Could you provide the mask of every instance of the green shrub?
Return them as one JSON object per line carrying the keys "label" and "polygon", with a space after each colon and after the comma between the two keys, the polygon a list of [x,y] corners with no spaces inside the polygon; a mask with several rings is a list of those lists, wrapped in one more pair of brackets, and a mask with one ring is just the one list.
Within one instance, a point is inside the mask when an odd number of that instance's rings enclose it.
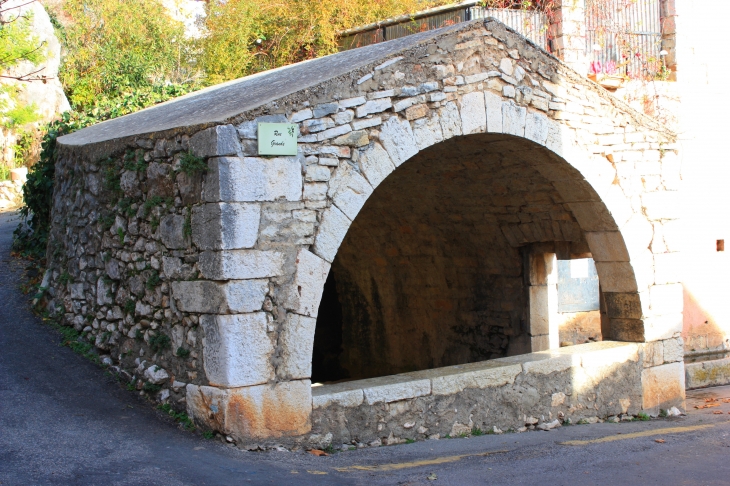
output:
{"label": "green shrub", "polygon": [[184,173],[189,176],[199,173],[203,173],[207,172],[208,167],[203,158],[197,157],[190,151],[189,151],[182,154],[180,161],[180,171]]}
{"label": "green shrub", "polygon": [[159,274],[157,271],[153,271],[146,281],[146,288],[149,290],[154,290],[155,288],[161,281]]}
{"label": "green shrub", "polygon": [[167,349],[171,347],[171,342],[170,338],[166,335],[160,332],[150,335],[148,343],[153,352],[156,352]]}
{"label": "green shrub", "polygon": [[155,393],[161,390],[161,385],[154,384],[149,382],[147,382],[143,384],[142,390],[148,393]]}

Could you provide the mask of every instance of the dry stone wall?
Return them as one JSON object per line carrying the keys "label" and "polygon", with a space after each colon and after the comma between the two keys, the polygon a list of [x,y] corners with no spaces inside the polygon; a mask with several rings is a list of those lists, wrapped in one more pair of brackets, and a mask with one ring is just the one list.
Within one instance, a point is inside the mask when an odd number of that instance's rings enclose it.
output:
{"label": "dry stone wall", "polygon": [[[596,262],[603,292],[607,337],[618,340],[657,343],[662,350],[676,342],[681,326],[681,286],[671,268],[676,249],[671,229],[677,216],[678,169],[673,137],[498,22],[472,22],[426,34],[400,52],[317,85],[281,96],[213,126],[188,126],[84,145],[61,141],[55,188],[52,236],[49,251],[51,308],[101,349],[109,363],[135,379],[138,387],[187,410],[198,422],[246,442],[305,440],[312,426],[311,361],[316,318],[325,279],[350,226],[376,188],[404,163],[433,145],[459,137],[496,133],[492,148],[539,173],[555,190],[565,225],[535,217],[505,222],[499,228],[512,248],[557,241],[580,244],[583,236]],[[652,410],[680,403],[684,395],[675,386],[684,376],[675,359],[657,351],[641,373],[643,409]],[[288,121],[299,125],[299,154],[295,157],[258,157],[256,123]],[[290,71],[271,72],[272,82]],[[119,123],[133,123],[143,112]],[[161,109],[175,111],[177,101]]]}

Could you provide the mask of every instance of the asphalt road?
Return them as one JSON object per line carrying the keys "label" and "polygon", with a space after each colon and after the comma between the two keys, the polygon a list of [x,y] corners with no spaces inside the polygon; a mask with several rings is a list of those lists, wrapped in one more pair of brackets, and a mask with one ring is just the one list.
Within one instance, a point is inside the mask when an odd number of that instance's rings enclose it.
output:
{"label": "asphalt road", "polygon": [[344,452],[321,458],[304,452],[245,452],[185,431],[133,393],[126,390],[100,368],[59,344],[60,336],[29,311],[28,299],[19,289],[26,263],[9,256],[12,231],[16,224],[9,213],[0,213],[0,485],[68,484],[111,485],[325,484],[412,485],[574,485],[595,484],[730,485],[730,402],[711,409],[693,409],[707,397],[730,397],[730,386],[693,392],[688,399],[689,416],[640,422],[563,427],[549,432],[534,432],[433,441]]}

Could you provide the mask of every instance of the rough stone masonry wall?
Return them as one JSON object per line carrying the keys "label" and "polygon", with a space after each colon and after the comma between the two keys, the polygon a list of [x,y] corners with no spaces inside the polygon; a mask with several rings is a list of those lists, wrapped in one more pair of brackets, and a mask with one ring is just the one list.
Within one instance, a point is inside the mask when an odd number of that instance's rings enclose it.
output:
{"label": "rough stone masonry wall", "polygon": [[[188,127],[115,141],[111,160],[104,146],[61,147],[55,187],[52,239],[49,249],[52,306],[105,352],[110,362],[152,384],[173,392],[173,404],[185,405],[198,422],[244,440],[283,440],[284,435],[301,437],[311,429],[311,357],[315,320],[324,279],[351,222],[373,191],[396,167],[431,145],[463,134],[494,132],[523,137],[570,161],[577,171],[555,156],[542,157],[534,166],[552,183],[583,230],[597,264],[613,339],[659,341],[651,366],[642,371],[644,409],[678,401],[675,391],[663,393],[660,385],[679,380],[682,368],[676,357],[660,353],[681,331],[681,289],[671,271],[674,246],[669,221],[674,220],[678,170],[672,137],[497,22],[476,22],[454,29],[379,63],[283,97],[213,127]],[[256,122],[289,121],[300,125],[299,157],[256,157]],[[505,226],[504,235],[516,246],[555,240],[554,226],[532,221]],[[189,177],[178,171],[181,156],[187,150],[206,161],[207,173]],[[532,161],[534,149],[509,153],[519,160]]]}
{"label": "rough stone masonry wall", "polygon": [[56,167],[53,220],[48,255],[51,287],[49,309],[53,313],[62,314],[65,324],[72,325],[98,348],[105,363],[114,365],[130,379],[134,379],[138,389],[154,393],[164,402],[172,391],[175,400],[184,400],[184,384],[189,383],[208,383],[203,370],[200,316],[186,311],[186,301],[177,307],[171,296],[172,287],[198,277],[197,265],[199,250],[193,243],[190,230],[193,205],[199,203],[202,184],[202,172],[198,170],[187,174],[180,169],[181,157],[188,149],[188,136],[181,136],[169,141],[141,140],[122,154],[100,160],[76,158],[69,154],[60,157]]}

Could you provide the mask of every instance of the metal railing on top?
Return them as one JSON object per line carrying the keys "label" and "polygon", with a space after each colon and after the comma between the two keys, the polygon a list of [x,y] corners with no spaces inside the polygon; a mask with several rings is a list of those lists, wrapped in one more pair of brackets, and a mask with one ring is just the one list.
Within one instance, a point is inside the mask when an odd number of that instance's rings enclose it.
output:
{"label": "metal railing on top", "polygon": [[351,29],[342,32],[340,38],[340,50],[347,50],[398,38],[419,32],[431,30],[471,20],[492,17],[497,19],[534,42],[545,50],[547,46],[548,19],[544,13],[536,10],[501,9],[493,9],[480,6],[481,2],[477,0],[464,2],[430,9],[410,15],[406,15]]}

